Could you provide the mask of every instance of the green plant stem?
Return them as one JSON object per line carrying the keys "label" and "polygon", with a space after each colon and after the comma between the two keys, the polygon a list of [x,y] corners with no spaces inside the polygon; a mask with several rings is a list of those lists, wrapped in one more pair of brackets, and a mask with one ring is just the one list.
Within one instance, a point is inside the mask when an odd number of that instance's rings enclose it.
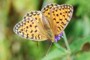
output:
{"label": "green plant stem", "polygon": [[59,49],[64,52],[67,52],[67,50],[62,47],[57,43],[54,43],[55,46]]}
{"label": "green plant stem", "polygon": [[65,32],[63,32],[63,38],[66,45],[68,51],[70,52],[71,51],[67,40]]}
{"label": "green plant stem", "polygon": [[67,60],[72,60],[71,56],[70,58],[71,52],[71,51],[67,40],[65,32],[63,32],[63,38],[67,48],[68,53],[67,58]]}

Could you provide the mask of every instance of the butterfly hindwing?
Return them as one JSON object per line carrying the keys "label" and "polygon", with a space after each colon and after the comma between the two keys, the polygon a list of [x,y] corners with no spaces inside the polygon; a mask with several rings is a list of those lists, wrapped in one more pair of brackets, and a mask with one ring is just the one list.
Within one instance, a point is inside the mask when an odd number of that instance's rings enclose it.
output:
{"label": "butterfly hindwing", "polygon": [[[47,40],[47,38],[45,34],[44,35],[44,31],[41,20],[42,18],[41,17],[42,15],[40,11],[35,12],[35,11],[31,12],[30,12],[25,15],[22,21],[21,21],[15,25],[14,30],[15,33],[24,38],[25,38],[36,41],[40,41]],[[41,28],[43,29],[40,29]]]}

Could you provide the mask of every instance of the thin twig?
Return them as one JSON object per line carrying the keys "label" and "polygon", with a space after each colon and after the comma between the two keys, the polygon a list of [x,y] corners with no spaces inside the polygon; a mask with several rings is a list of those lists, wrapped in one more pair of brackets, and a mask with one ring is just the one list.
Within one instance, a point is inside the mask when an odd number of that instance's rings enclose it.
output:
{"label": "thin twig", "polygon": [[48,53],[49,52],[52,45],[52,41],[45,55],[46,57]]}

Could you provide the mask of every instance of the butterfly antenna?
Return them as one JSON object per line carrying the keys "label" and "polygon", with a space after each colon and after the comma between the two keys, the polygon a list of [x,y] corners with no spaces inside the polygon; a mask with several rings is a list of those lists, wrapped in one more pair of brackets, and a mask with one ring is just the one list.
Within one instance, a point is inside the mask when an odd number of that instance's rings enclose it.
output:
{"label": "butterfly antenna", "polygon": [[46,57],[48,53],[49,52],[52,45],[52,41],[45,55]]}

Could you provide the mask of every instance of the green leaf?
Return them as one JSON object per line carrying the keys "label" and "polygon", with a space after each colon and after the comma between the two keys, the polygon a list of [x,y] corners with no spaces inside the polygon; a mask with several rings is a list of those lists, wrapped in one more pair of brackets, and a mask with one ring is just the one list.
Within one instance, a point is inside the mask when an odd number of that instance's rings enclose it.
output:
{"label": "green leaf", "polygon": [[83,27],[84,33],[83,31],[83,36],[88,36],[90,33],[90,20],[88,16],[86,15],[84,15],[83,19],[84,19],[83,23],[84,21],[83,25],[84,29]]}
{"label": "green leaf", "polygon": [[81,38],[77,39],[72,42],[72,44],[70,44],[70,48],[73,53],[80,51],[85,43],[89,42],[90,44],[90,36],[87,37],[83,38]]}
{"label": "green leaf", "polygon": [[59,49],[55,49],[52,51],[47,55],[43,58],[40,60],[54,60],[58,58],[60,58],[65,55],[66,55],[66,53],[59,50]]}
{"label": "green leaf", "polygon": [[83,31],[83,23],[84,23],[81,19],[77,19],[77,20],[74,25],[73,27],[74,27],[72,34],[74,34],[74,37],[77,38],[77,37],[82,35]]}
{"label": "green leaf", "polygon": [[64,58],[66,54],[67,56],[68,52],[67,50],[66,50],[57,43],[54,43],[55,48],[42,59],[43,60],[53,60],[57,59],[55,60],[62,58],[64,55]]}
{"label": "green leaf", "polygon": [[75,60],[90,60],[90,52],[83,52],[85,53],[81,53],[77,54]]}

